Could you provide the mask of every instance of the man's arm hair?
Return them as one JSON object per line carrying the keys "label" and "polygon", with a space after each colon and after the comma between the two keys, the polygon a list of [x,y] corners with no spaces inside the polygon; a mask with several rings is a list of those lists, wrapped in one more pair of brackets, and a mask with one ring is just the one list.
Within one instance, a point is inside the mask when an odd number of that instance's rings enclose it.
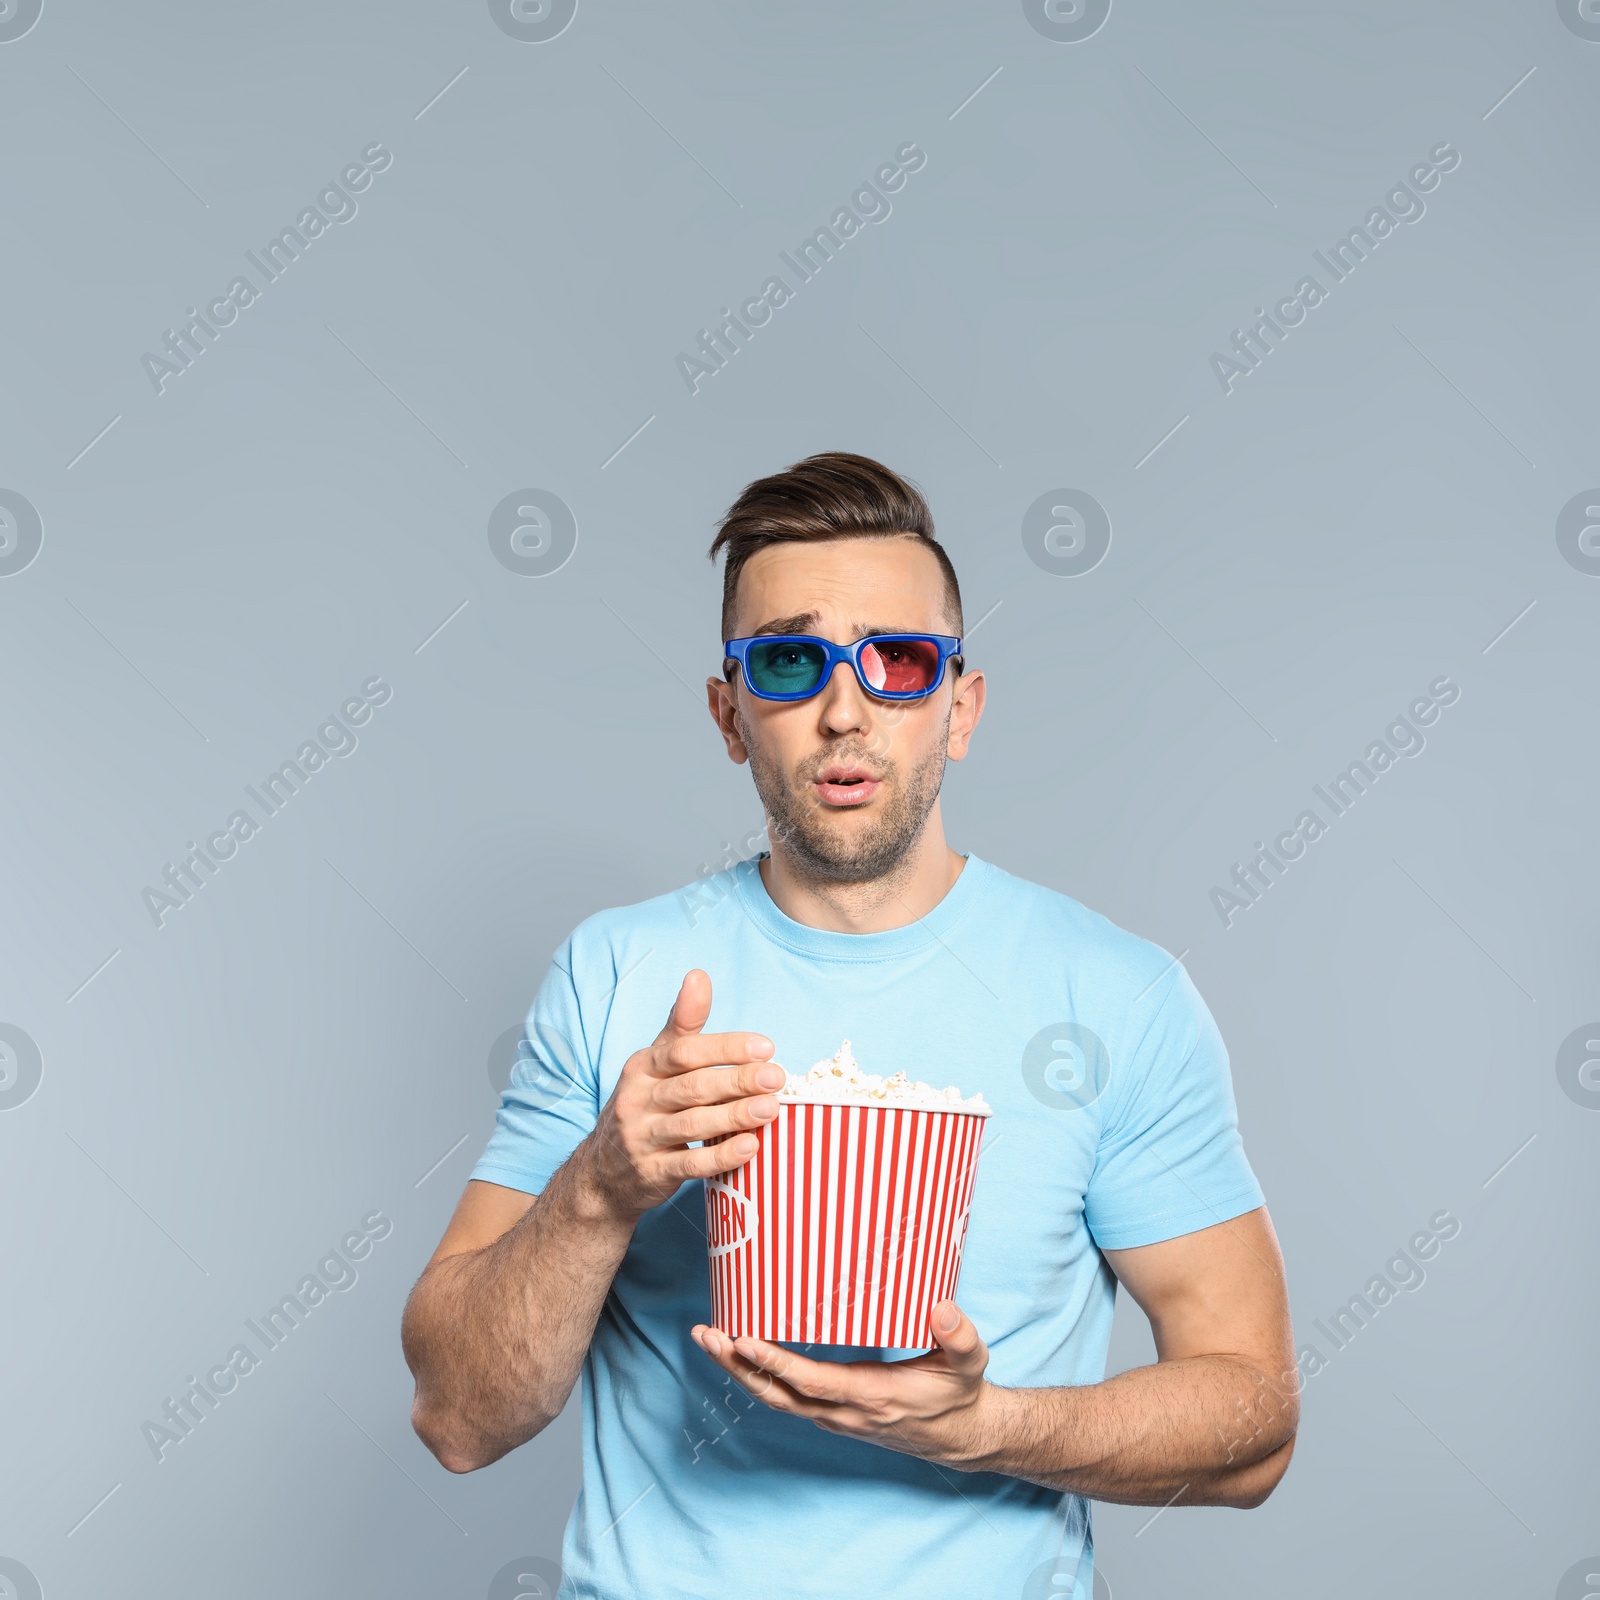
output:
{"label": "man's arm hair", "polygon": [[536,1196],[482,1181],[470,1181],[443,1239],[409,1297],[402,1323],[402,1348],[417,1385],[411,1418],[416,1432],[445,1468],[458,1474],[486,1466],[542,1431],[560,1413],[576,1381],[607,1295],[635,1228],[601,1203],[589,1180],[589,1140],[585,1140]]}
{"label": "man's arm hair", "polygon": [[1299,1385],[1281,1255],[1264,1207],[1216,1226],[1150,1246],[1105,1252],[1112,1269],[1151,1321],[1159,1361],[1093,1385],[1026,1389],[995,1387],[979,1456],[960,1464],[970,1470],[992,1470],[1105,1501],[1145,1505],[1218,1505],[1249,1509],[1265,1501],[1287,1470],[1299,1417]]}

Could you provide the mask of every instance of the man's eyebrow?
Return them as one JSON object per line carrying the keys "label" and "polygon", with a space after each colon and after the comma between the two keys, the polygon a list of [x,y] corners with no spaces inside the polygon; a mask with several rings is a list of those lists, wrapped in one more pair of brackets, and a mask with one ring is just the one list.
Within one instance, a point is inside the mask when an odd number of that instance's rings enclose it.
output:
{"label": "man's eyebrow", "polygon": [[788,617],[776,619],[765,623],[755,629],[751,637],[770,635],[799,634],[804,633],[817,622],[817,614],[814,610]]}

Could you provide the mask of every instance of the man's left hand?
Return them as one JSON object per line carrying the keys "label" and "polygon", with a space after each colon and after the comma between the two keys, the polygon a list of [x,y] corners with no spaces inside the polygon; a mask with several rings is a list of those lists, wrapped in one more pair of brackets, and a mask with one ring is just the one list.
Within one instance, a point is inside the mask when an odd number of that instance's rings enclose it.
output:
{"label": "man's left hand", "polygon": [[896,1361],[838,1362],[809,1360],[774,1342],[746,1337],[733,1340],[722,1331],[697,1323],[691,1332],[699,1346],[749,1392],[771,1409],[811,1420],[821,1428],[964,1470],[977,1470],[997,1390],[983,1378],[989,1354],[975,1327],[952,1300],[942,1300],[933,1307],[932,1324],[937,1347],[920,1356]]}

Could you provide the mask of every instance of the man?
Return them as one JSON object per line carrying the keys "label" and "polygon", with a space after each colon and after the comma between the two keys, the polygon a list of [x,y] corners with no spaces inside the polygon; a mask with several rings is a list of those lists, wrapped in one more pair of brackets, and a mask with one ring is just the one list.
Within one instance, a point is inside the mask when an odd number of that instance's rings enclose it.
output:
{"label": "man", "polygon": [[[680,893],[591,917],[562,945],[538,995],[494,1134],[406,1311],[402,1339],[416,1382],[413,1425],[445,1467],[463,1473],[496,1461],[556,1418],[582,1368],[583,1484],[564,1537],[562,1594],[612,1600],[1087,1598],[1093,1582],[1089,1498],[1144,1505],[1258,1506],[1286,1470],[1299,1412],[1292,1341],[1278,1244],[1237,1132],[1226,1050],[1181,964],[1072,901],[947,846],[938,794],[946,761],[964,759],[985,703],[984,674],[964,666],[959,586],[918,491],[862,456],[827,453],[749,486],[723,520],[711,553],[725,552],[723,676],[708,680],[708,704],[733,761],[748,762],[769,823],[771,850]],[[711,1328],[701,1180],[748,1161],[784,1076],[832,1053],[846,1034],[863,1066],[982,1094],[991,1104],[956,1302],[934,1307],[935,1348],[924,1354],[730,1340]],[[1102,1381],[1117,1281],[1150,1318],[1159,1361]]]}

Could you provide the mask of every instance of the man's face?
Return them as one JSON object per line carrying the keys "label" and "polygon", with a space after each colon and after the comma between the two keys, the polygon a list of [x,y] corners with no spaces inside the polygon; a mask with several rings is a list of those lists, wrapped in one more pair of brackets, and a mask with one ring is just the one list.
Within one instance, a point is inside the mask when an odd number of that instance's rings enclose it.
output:
{"label": "man's face", "polygon": [[[914,848],[937,801],[946,759],[961,760],[983,704],[982,673],[955,674],[949,667],[940,688],[922,701],[889,702],[866,693],[848,663],[840,663],[815,697],[797,702],[772,702],[750,694],[740,677],[708,680],[708,696],[732,760],[748,761],[773,834],[803,876],[827,882],[866,882],[892,872]],[[814,635],[847,645],[871,633],[956,633],[934,555],[912,537],[890,536],[768,546],[749,560],[739,577],[733,638],[765,633]]]}

